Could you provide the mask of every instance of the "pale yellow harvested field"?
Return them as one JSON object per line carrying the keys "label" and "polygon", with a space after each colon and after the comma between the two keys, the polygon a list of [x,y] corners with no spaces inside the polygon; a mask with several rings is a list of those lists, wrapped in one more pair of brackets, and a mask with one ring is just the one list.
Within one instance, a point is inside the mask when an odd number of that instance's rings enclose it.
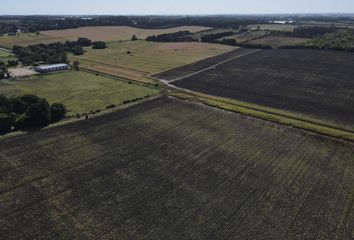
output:
{"label": "pale yellow harvested field", "polygon": [[0,36],[0,46],[3,47],[10,49],[15,45],[19,45],[24,46],[33,45],[43,43],[48,43],[62,41],[68,40],[63,38],[58,38],[47,36],[40,34],[39,35],[32,33],[23,33],[15,36]]}
{"label": "pale yellow harvested field", "polygon": [[40,34],[54,38],[75,39],[79,37],[86,37],[90,39],[95,41],[99,40],[106,41],[122,41],[131,39],[132,35],[136,35],[140,39],[144,39],[148,36],[174,32],[183,31],[197,32],[212,29],[207,27],[193,26],[184,26],[172,28],[164,29],[142,29],[125,26],[111,26],[107,27],[84,27],[75,29],[57,30],[44,31]]}
{"label": "pale yellow harvested field", "polygon": [[192,42],[174,43],[160,43],[143,41],[127,42],[118,42],[110,43],[107,49],[101,50],[87,49],[87,51],[84,55],[78,56],[70,56],[71,60],[76,60],[80,61],[80,66],[94,70],[101,71],[123,77],[134,79],[139,79],[150,74],[154,74],[198,61],[210,57],[235,49],[234,47],[218,44]]}
{"label": "pale yellow harvested field", "polygon": [[193,26],[185,26],[173,28],[163,29],[142,29],[124,26],[114,26],[112,27],[85,27],[74,29],[59,30],[43,31],[39,34],[31,33],[22,33],[15,36],[0,36],[0,47],[4,47],[10,49],[15,45],[27,46],[42,43],[63,42],[69,40],[75,40],[80,37],[86,37],[91,39],[95,41],[101,40],[106,41],[119,41],[130,40],[133,34],[139,38],[144,39],[148,36],[152,35],[182,31],[187,30],[193,33],[210,29],[212,29],[207,27]]}

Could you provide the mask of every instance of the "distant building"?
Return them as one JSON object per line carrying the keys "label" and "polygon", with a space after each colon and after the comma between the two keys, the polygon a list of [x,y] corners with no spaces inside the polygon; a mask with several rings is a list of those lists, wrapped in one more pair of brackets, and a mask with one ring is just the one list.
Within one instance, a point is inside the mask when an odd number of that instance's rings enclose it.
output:
{"label": "distant building", "polygon": [[52,65],[43,65],[37,66],[33,69],[36,69],[34,70],[40,73],[46,73],[60,71],[68,70],[69,68],[70,67],[66,64],[54,64]]}

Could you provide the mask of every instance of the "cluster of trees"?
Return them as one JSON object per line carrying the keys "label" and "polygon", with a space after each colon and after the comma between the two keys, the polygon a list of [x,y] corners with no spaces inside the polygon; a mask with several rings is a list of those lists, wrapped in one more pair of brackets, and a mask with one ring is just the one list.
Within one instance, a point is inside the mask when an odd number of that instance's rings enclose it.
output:
{"label": "cluster of trees", "polygon": [[221,40],[217,40],[214,42],[221,44],[235,46],[246,48],[259,49],[272,49],[272,46],[268,45],[260,44],[240,43],[239,43],[234,39],[229,39],[225,38]]}
{"label": "cluster of trees", "polygon": [[96,49],[103,49],[107,48],[107,44],[103,41],[97,41],[92,43],[93,47],[91,48]]}
{"label": "cluster of trees", "polygon": [[128,17],[124,16],[100,16],[84,17],[42,16],[9,16],[7,17],[0,17],[0,30],[0,34],[15,33],[19,29],[25,32],[35,32],[49,30],[55,30],[75,28],[89,26],[115,26],[122,25],[133,26],[134,24]]}
{"label": "cluster of trees", "polygon": [[17,130],[29,128],[42,127],[47,125],[50,123],[56,122],[64,118],[66,113],[66,108],[63,104],[59,103],[53,103],[51,106],[45,98],[41,98],[35,95],[28,94],[21,96],[15,96],[9,97],[4,95],[0,95],[0,132],[6,132],[12,129],[17,129]]}
{"label": "cluster of trees", "polygon": [[223,32],[211,34],[204,35],[201,37],[201,41],[203,42],[216,43],[220,43],[220,41],[219,39],[229,36],[231,36],[235,33],[232,31],[226,31],[228,32]]}
{"label": "cluster of trees", "polygon": [[38,63],[54,64],[57,63],[64,63],[68,61],[67,54],[65,53],[70,52],[76,55],[81,55],[85,53],[83,47],[93,46],[93,48],[105,48],[106,46],[105,42],[93,42],[89,39],[85,38],[80,38],[76,41],[68,41],[64,43],[59,42],[47,44],[41,44],[33,45],[25,47],[17,45],[13,47],[13,52],[23,64],[28,65],[32,65]]}
{"label": "cluster of trees", "polygon": [[148,41],[161,42],[189,42],[198,41],[191,36],[193,34],[189,31],[178,31],[180,32],[162,34],[158,35],[149,36],[145,39]]}
{"label": "cluster of trees", "polygon": [[334,27],[325,27],[315,26],[313,27],[301,27],[295,28],[293,32],[279,31],[272,31],[270,34],[273,36],[284,36],[289,37],[308,38],[313,38],[321,36],[328,33],[332,33],[338,31],[338,28]]}
{"label": "cluster of trees", "polygon": [[8,77],[9,77],[8,67],[14,67],[18,65],[18,61],[16,60],[8,60],[7,63],[2,61],[0,61],[0,80],[5,78]]}
{"label": "cluster of trees", "polygon": [[6,78],[4,77],[8,75],[8,71],[7,64],[5,62],[1,62],[0,60],[0,79]]}
{"label": "cluster of trees", "polygon": [[291,46],[284,46],[280,48],[298,48],[319,49],[334,50],[354,52],[354,31],[352,30],[339,30],[339,31],[332,33],[328,33],[310,40],[310,41],[305,43]]}

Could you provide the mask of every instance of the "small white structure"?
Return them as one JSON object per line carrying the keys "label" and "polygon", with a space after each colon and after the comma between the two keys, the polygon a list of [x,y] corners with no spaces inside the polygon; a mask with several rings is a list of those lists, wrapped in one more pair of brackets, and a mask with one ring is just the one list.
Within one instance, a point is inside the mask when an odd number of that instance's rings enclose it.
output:
{"label": "small white structure", "polygon": [[43,65],[37,66],[33,69],[36,69],[34,70],[40,73],[46,73],[60,71],[68,70],[69,68],[70,67],[66,64],[53,64],[51,65]]}

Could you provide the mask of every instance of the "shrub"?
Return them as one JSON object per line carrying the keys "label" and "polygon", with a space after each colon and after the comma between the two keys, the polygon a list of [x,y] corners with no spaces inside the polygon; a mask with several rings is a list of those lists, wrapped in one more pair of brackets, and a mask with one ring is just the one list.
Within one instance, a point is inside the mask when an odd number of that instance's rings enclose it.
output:
{"label": "shrub", "polygon": [[11,113],[9,114],[0,113],[0,132],[6,132],[11,130],[11,126],[12,128],[15,124],[16,118],[17,118],[16,114]]}
{"label": "shrub", "polygon": [[116,108],[115,107],[117,106],[115,104],[111,104],[107,106],[106,109]]}
{"label": "shrub", "polygon": [[65,115],[67,111],[65,105],[64,105],[60,103],[53,103],[51,106],[51,117],[53,122],[56,122],[61,120],[64,119]]}
{"label": "shrub", "polygon": [[93,42],[93,47],[91,48],[96,49],[103,49],[107,48],[107,46],[105,42],[101,41],[95,41],[97,42]]}
{"label": "shrub", "polygon": [[13,111],[13,105],[10,99],[4,95],[0,95],[0,113],[9,113]]}

